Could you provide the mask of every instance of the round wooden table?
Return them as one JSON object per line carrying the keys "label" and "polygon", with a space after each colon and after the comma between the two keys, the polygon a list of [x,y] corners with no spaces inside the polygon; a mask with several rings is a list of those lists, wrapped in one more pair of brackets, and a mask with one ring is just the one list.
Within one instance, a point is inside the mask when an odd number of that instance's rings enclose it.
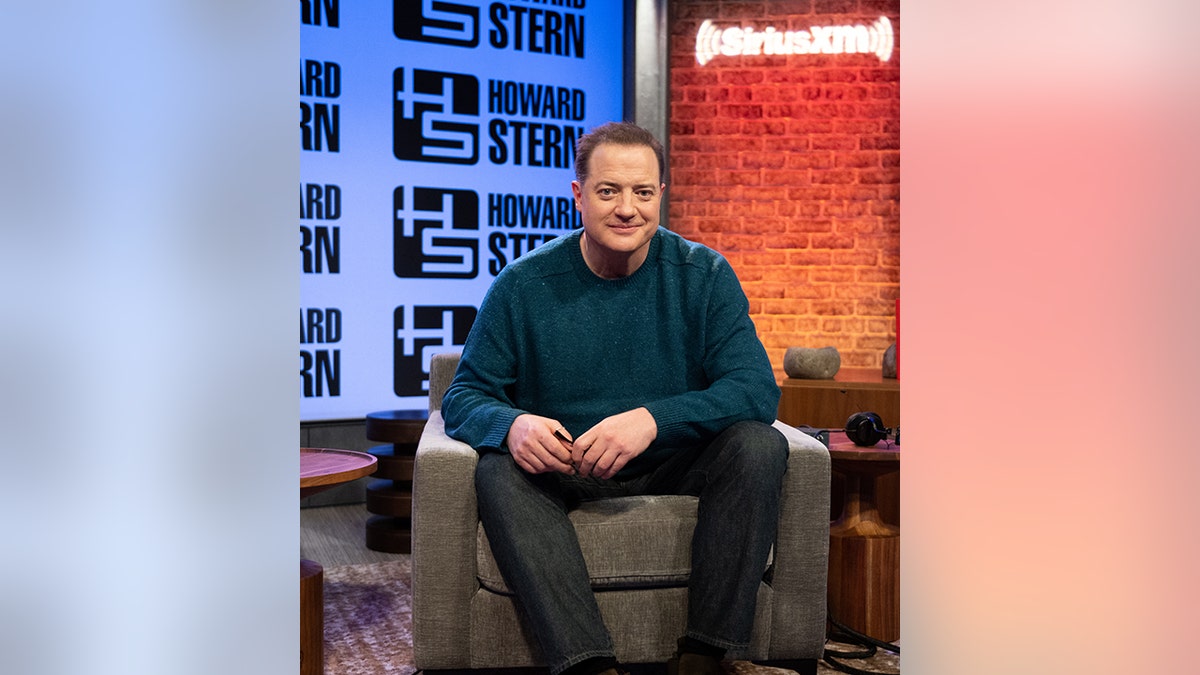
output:
{"label": "round wooden table", "polygon": [[[300,497],[304,498],[343,483],[369,475],[374,472],[377,459],[368,453],[328,448],[300,448]],[[317,562],[301,559],[300,564],[300,675],[320,675],[323,671],[323,569]]]}
{"label": "round wooden table", "polygon": [[842,431],[830,434],[829,449],[833,470],[845,477],[843,506],[840,517],[830,525],[828,594],[829,610],[835,620],[853,629],[882,641],[891,642],[899,639],[899,561],[900,539],[899,528],[886,523],[880,517],[875,497],[875,478],[900,469],[900,446],[895,442],[881,441],[872,447],[860,447],[853,444]]}

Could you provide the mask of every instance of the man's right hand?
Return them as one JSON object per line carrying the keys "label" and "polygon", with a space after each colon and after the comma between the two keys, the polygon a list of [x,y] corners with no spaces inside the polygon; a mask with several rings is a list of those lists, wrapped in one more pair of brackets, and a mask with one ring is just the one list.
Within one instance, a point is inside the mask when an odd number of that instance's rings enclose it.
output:
{"label": "man's right hand", "polygon": [[555,436],[555,430],[562,429],[567,438],[571,437],[556,420],[527,413],[517,416],[510,428],[505,440],[510,452],[518,466],[527,473],[536,474],[555,471],[567,474],[575,474],[575,469],[571,462],[571,452],[569,444]]}

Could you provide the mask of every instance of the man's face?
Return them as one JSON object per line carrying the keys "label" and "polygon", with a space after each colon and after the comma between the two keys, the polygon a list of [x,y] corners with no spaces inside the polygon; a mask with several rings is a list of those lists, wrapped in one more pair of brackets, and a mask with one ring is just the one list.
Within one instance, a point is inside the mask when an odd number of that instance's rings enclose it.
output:
{"label": "man's face", "polygon": [[588,175],[583,184],[573,180],[572,187],[576,207],[580,213],[584,232],[584,256],[592,270],[602,276],[622,276],[632,273],[644,262],[651,239],[657,231],[661,201],[665,185],[661,183],[656,155],[649,146],[602,144],[595,148],[590,159]]}

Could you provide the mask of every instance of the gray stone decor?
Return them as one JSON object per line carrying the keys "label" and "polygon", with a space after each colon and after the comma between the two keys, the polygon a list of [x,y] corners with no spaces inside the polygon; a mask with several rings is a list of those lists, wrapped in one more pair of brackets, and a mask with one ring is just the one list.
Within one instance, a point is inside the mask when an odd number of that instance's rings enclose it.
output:
{"label": "gray stone decor", "polygon": [[841,363],[840,354],[836,348],[831,346],[820,348],[790,347],[786,350],[784,360],[784,370],[789,377],[801,379],[830,379],[834,377],[840,368]]}

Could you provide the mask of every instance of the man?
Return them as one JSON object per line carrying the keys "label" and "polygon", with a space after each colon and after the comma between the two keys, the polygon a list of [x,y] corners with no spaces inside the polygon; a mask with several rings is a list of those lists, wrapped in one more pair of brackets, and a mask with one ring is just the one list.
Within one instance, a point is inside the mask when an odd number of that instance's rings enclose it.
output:
{"label": "man", "polygon": [[693,494],[702,502],[693,539],[687,630],[667,668],[669,673],[719,673],[724,652],[749,644],[757,590],[778,523],[778,507],[787,458],[787,440],[771,426],[780,396],[771,365],[748,314],[748,302],[729,264],[718,254],[659,227],[665,157],[660,143],[648,132],[630,123],[609,123],[579,139],[572,189],[583,227],[516,260],[494,280],[466,343],[456,376],[442,400],[447,433],[480,451],[476,480],[480,516],[501,572],[526,612],[552,675],[592,675],[618,667],[567,511],[581,500],[632,494]]}

